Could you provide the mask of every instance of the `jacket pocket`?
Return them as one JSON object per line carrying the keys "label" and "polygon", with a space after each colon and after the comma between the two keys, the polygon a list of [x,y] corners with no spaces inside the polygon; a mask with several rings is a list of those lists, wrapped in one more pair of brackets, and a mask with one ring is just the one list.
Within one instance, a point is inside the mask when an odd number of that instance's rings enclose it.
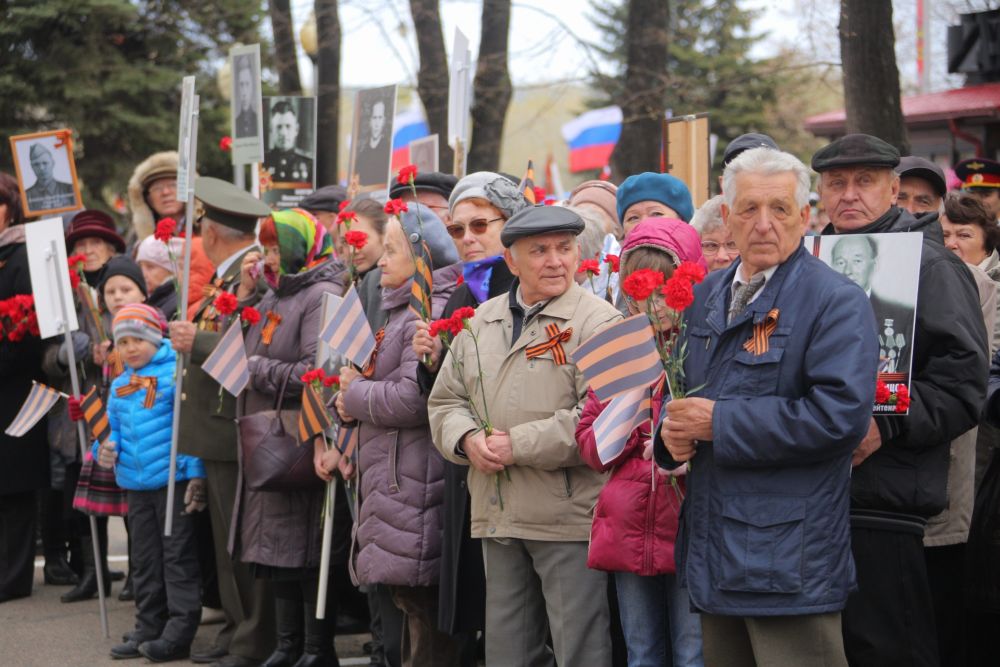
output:
{"label": "jacket pocket", "polygon": [[785,349],[777,347],[773,347],[766,352],[757,355],[742,349],[734,355],[730,373],[723,383],[722,397],[771,395],[775,393],[778,385],[780,370],[780,363]]}
{"label": "jacket pocket", "polygon": [[803,538],[806,503],[804,498],[784,496],[730,496],[723,499],[718,580],[718,587],[723,590],[759,593],[796,593],[801,591]]}

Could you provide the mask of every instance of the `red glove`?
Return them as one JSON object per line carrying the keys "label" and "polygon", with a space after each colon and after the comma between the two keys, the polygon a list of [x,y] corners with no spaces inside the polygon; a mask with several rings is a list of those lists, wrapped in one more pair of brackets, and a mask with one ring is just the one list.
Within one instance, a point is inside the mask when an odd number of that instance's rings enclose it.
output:
{"label": "red glove", "polygon": [[68,415],[72,421],[79,421],[83,419],[84,415],[79,398],[70,396],[67,400],[68,406]]}

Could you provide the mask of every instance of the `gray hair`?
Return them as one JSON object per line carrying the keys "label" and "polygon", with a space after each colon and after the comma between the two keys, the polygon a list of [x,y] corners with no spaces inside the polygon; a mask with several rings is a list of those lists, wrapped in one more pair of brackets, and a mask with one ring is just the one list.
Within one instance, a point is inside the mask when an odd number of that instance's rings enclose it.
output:
{"label": "gray hair", "polygon": [[690,222],[690,224],[700,236],[713,232],[723,227],[723,221],[721,215],[721,207],[725,198],[721,194],[713,197],[706,201],[701,207],[697,209]]}
{"label": "gray hair", "polygon": [[243,241],[256,239],[256,232],[249,233],[214,221],[205,216],[201,221],[201,226],[203,231],[208,226],[212,226],[215,230],[216,234],[225,241],[230,242]]}
{"label": "gray hair", "polygon": [[796,157],[788,153],[764,147],[760,147],[745,151],[735,158],[726,168],[723,174],[723,193],[726,205],[731,208],[735,199],[735,183],[737,176],[743,173],[749,173],[765,175],[774,175],[784,173],[792,173],[796,179],[796,188],[795,197],[797,205],[802,208],[809,204],[810,178],[808,168]]}
{"label": "gray hair", "polygon": [[566,206],[567,209],[577,214],[585,223],[584,229],[578,237],[578,241],[581,251],[581,259],[589,259],[597,257],[602,250],[605,236],[604,223],[600,213],[588,207]]}

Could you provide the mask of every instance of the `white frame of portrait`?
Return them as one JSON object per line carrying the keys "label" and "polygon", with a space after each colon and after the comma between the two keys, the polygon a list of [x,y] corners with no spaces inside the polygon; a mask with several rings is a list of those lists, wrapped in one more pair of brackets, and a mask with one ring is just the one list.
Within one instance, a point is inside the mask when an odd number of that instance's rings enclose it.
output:
{"label": "white frame of portrait", "polygon": [[[9,141],[21,198],[23,213],[25,218],[54,214],[81,209],[83,205],[72,149],[72,130],[65,128],[55,130],[11,136]],[[53,137],[53,146],[45,146],[54,152],[63,154],[68,163],[69,173],[73,189],[74,201],[72,206],[44,209],[32,209],[29,205],[27,194],[27,188],[24,178],[26,174],[22,166],[22,156],[19,152],[19,145],[24,145],[25,169],[30,169],[30,158],[27,157],[30,151],[30,145],[48,137]],[[63,145],[58,145],[61,140]]]}

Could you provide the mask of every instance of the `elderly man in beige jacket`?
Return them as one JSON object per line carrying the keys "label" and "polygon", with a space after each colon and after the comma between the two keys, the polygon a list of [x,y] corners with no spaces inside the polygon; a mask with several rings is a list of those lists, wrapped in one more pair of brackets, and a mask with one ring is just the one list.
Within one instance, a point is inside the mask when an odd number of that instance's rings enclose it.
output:
{"label": "elderly man in beige jacket", "polygon": [[[512,216],[501,233],[506,262],[517,279],[508,294],[491,299],[479,307],[468,330],[457,335],[431,392],[428,409],[435,444],[447,460],[469,466],[468,485],[472,500],[471,536],[483,539],[487,585],[486,616],[486,662],[491,665],[611,665],[605,574],[586,568],[592,510],[605,478],[582,463],[574,434],[588,385],[568,356],[582,341],[621,317],[613,307],[575,284],[574,276],[580,256],[576,237],[585,225],[575,213],[559,207],[532,207]],[[554,656],[545,645],[550,631]]]}

